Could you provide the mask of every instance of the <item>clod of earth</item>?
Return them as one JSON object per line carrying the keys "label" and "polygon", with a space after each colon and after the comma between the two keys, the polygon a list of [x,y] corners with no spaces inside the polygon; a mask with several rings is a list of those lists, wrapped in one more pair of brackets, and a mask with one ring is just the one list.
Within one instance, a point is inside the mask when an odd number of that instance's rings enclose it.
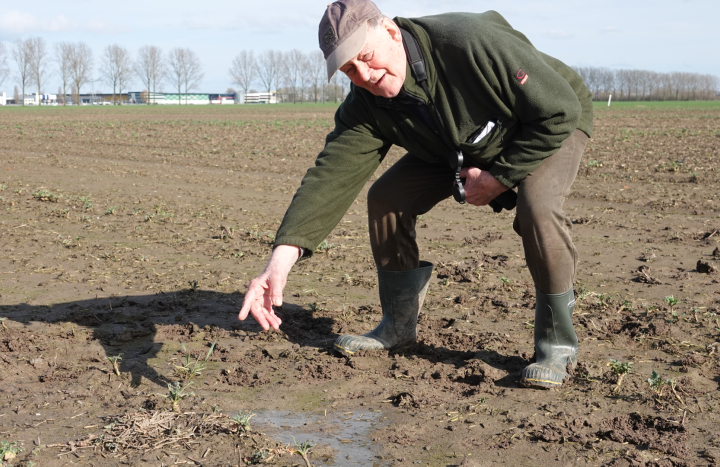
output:
{"label": "clod of earth", "polygon": [[717,271],[717,267],[713,265],[708,262],[700,260],[698,260],[696,268],[699,273],[710,274],[716,273]]}

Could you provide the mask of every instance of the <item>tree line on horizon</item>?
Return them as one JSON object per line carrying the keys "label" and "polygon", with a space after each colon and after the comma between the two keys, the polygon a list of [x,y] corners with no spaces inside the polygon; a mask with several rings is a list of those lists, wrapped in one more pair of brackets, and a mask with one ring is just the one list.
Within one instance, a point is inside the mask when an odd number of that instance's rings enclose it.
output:
{"label": "tree line on horizon", "polygon": [[[83,87],[100,81],[112,87],[113,103],[119,103],[118,98],[136,80],[145,88],[141,95],[149,105],[154,95],[166,84],[176,90],[179,97],[197,88],[204,76],[199,56],[189,48],[174,48],[166,54],[157,46],[147,45],[140,48],[134,60],[128,49],[117,44],[109,45],[103,49],[97,70],[100,78],[93,78],[95,60],[92,49],[84,42],[58,42],[51,48],[41,36],[16,40],[9,48],[0,41],[0,87],[11,74],[9,62],[14,62],[15,68],[13,76],[17,82],[14,93],[17,103],[31,89],[41,95],[46,94],[51,75],[56,75],[59,80],[58,99],[64,104],[68,94],[76,104]],[[331,82],[327,83],[325,61],[320,51],[307,54],[295,49],[288,52],[269,50],[255,58],[254,52],[243,50],[234,59],[228,72],[232,83],[241,88],[244,94],[255,91],[256,84],[268,92],[276,91],[278,102],[340,102],[349,88],[349,80],[341,73],[337,73]],[[228,88],[228,92],[235,92],[234,88]]]}
{"label": "tree line on horizon", "polygon": [[581,76],[593,95],[594,100],[608,100],[612,94],[612,100],[629,101],[664,101],[715,100],[719,98],[720,88],[720,79],[715,75],[684,72],[677,72],[663,73],[644,70],[625,69],[615,70],[602,67],[574,67],[575,71]]}
{"label": "tree line on horizon", "polygon": [[[17,40],[9,47],[0,41],[0,87],[11,73],[9,62],[15,62],[15,72],[13,76],[21,87],[15,86],[15,102],[31,88],[41,94],[46,90],[50,76],[56,73],[60,82],[58,97],[64,103],[69,90],[74,102],[78,102],[81,89],[86,85],[100,81],[112,87],[113,102],[137,79],[145,88],[142,96],[152,96],[166,84],[176,90],[179,97],[198,87],[204,75],[199,56],[189,48],[175,48],[165,53],[157,46],[147,45],[140,48],[134,59],[128,49],[117,44],[109,45],[103,49],[98,68],[99,78],[93,79],[94,58],[92,49],[85,42],[58,42],[51,49],[41,36]],[[325,59],[319,50],[307,53],[294,49],[289,51],[268,50],[258,54],[251,50],[242,50],[234,57],[228,70],[231,82],[242,90],[242,94],[257,92],[256,87],[268,92],[276,91],[277,102],[341,102],[349,88],[349,81],[343,73],[336,73],[331,82],[327,83]],[[683,72],[662,73],[643,70],[615,70],[602,67],[574,67],[591,91],[595,100],[607,100],[610,94],[616,100],[716,100],[720,91],[720,79],[714,75]],[[228,92],[235,92],[234,88],[228,88]]]}

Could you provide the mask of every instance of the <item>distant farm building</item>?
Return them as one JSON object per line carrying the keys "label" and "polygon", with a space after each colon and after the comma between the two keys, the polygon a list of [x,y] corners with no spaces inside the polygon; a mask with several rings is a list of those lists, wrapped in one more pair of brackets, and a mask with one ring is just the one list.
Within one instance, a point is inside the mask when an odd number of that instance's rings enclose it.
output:
{"label": "distant farm building", "polygon": [[245,94],[245,104],[276,104],[277,100],[276,91],[271,92],[249,93]]}
{"label": "distant farm building", "polygon": [[[117,93],[96,93],[76,95],[69,94],[65,96],[53,94],[26,94],[24,101],[25,105],[61,105],[65,102],[70,105],[110,105],[114,104],[167,105],[217,105],[240,104],[277,104],[278,100],[276,91],[248,93],[244,95],[239,93],[190,93],[186,94],[168,93],[156,93],[145,91]],[[0,95],[0,105],[18,105],[11,96],[7,96],[4,91]]]}

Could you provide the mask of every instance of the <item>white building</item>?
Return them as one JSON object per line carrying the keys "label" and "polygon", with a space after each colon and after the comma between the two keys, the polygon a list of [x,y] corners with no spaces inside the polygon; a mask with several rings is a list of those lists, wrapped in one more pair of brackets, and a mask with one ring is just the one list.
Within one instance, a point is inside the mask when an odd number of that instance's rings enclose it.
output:
{"label": "white building", "polygon": [[4,92],[0,93],[0,106],[4,106],[7,105],[7,99],[6,94],[7,93]]}
{"label": "white building", "polygon": [[245,94],[245,104],[276,104],[277,100],[276,91],[270,92],[249,93]]}

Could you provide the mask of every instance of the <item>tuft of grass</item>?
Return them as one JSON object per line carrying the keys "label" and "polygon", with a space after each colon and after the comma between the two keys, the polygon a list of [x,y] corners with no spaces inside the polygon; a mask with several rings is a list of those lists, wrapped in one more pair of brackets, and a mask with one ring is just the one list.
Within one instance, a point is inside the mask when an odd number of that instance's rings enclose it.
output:
{"label": "tuft of grass", "polygon": [[[205,358],[201,361],[198,356],[193,363],[190,359],[190,355],[186,353],[184,365],[173,365],[175,368],[175,375],[180,378],[184,383],[192,381],[196,377],[201,375],[203,370],[205,370],[208,361],[216,345],[217,340],[214,340]],[[184,345],[181,341],[181,345],[185,351]]]}
{"label": "tuft of grass", "polygon": [[189,382],[183,385],[179,382],[175,382],[174,384],[168,384],[168,388],[169,394],[161,396],[167,398],[171,402],[173,411],[180,413],[180,402],[186,398],[196,394],[190,392],[186,392],[189,386],[193,383]]}

